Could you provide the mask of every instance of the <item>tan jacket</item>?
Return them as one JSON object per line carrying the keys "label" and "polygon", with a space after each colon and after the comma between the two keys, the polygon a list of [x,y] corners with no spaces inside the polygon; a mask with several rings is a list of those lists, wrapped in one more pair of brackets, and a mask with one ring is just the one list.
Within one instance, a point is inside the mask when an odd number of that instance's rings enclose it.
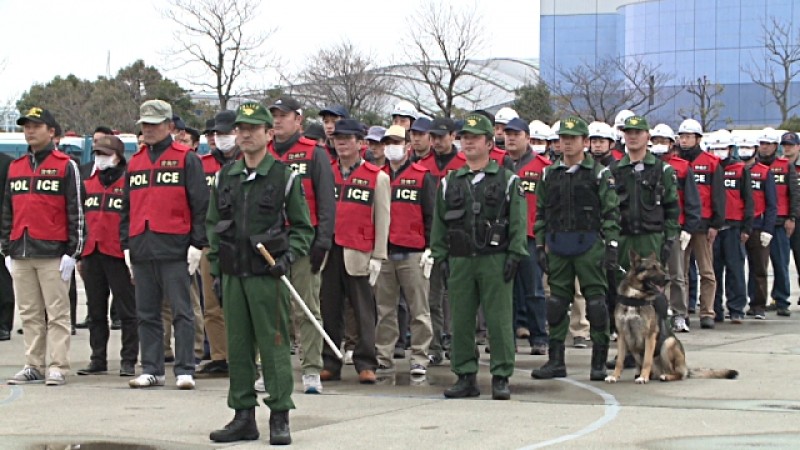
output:
{"label": "tan jacket", "polygon": [[386,260],[388,253],[387,249],[390,219],[390,212],[391,192],[389,175],[382,171],[378,173],[374,195],[374,201],[372,211],[375,228],[375,234],[374,247],[371,253],[356,250],[348,248],[343,248],[343,253],[345,268],[348,274],[352,276],[367,276],[369,273],[369,259]]}

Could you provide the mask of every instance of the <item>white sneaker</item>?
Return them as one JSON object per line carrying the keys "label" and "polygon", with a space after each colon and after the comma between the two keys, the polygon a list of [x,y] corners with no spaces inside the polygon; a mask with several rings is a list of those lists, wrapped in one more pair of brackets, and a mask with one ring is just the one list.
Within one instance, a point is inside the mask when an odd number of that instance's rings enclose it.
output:
{"label": "white sneaker", "polygon": [[40,371],[32,367],[25,367],[17,373],[11,378],[6,381],[10,385],[37,384],[43,383],[45,381],[43,376]]}
{"label": "white sneaker", "polygon": [[321,394],[323,389],[320,378],[320,374],[307,374],[302,376],[302,380],[304,388],[304,393],[309,394]]}
{"label": "white sneaker", "polygon": [[344,364],[347,365],[354,365],[353,358],[353,351],[348,349],[345,353]]}
{"label": "white sneaker", "polygon": [[690,330],[688,325],[686,322],[685,318],[682,316],[676,316],[674,320],[673,331],[676,332],[689,332]]}
{"label": "white sneaker", "polygon": [[177,375],[176,386],[181,390],[194,390],[196,385],[192,375]]}
{"label": "white sneaker", "polygon": [[66,380],[63,374],[59,371],[55,370],[48,371],[47,377],[45,381],[45,385],[50,386],[57,386],[66,384]]}
{"label": "white sneaker", "polygon": [[258,392],[262,393],[266,392],[264,380],[263,376],[261,376],[254,384],[254,388],[256,392]]}
{"label": "white sneaker", "polygon": [[147,374],[143,374],[129,381],[129,386],[132,388],[144,388],[158,386],[164,386],[165,382],[165,376],[158,376]]}

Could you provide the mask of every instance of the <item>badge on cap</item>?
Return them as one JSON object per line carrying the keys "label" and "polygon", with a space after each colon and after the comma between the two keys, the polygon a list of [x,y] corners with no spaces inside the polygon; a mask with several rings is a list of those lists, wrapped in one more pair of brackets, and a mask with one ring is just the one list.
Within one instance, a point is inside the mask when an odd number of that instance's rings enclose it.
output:
{"label": "badge on cap", "polygon": [[574,122],[570,121],[566,121],[565,123],[565,127],[569,129],[570,129],[574,128],[575,124]]}
{"label": "badge on cap", "polygon": [[250,116],[255,113],[255,108],[251,105],[247,104],[241,106],[240,110],[243,115]]}
{"label": "badge on cap", "polygon": [[41,108],[36,107],[32,107],[27,113],[26,116],[29,117],[33,117],[40,118],[43,111]]}
{"label": "badge on cap", "polygon": [[468,120],[467,118],[467,125],[471,127],[473,127],[477,125],[477,120],[473,118],[469,118]]}

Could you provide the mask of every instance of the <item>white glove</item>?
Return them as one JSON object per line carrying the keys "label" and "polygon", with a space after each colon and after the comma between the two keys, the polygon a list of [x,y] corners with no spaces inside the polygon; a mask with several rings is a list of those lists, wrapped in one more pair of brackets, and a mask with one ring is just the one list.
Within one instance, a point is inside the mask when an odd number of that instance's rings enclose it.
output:
{"label": "white glove", "polygon": [[760,240],[762,247],[766,247],[765,248],[769,246],[773,236],[770,234],[766,232],[762,231],[760,234]]}
{"label": "white glove", "polygon": [[187,257],[188,269],[189,275],[193,275],[196,273],[199,266],[202,255],[202,250],[197,248],[193,246],[190,246],[187,253]]}
{"label": "white glove", "polygon": [[689,244],[691,240],[692,236],[691,234],[687,232],[682,230],[679,237],[680,243],[680,247],[682,251],[685,251]]}
{"label": "white glove", "polygon": [[10,256],[6,256],[5,259],[5,265],[9,273],[12,273],[13,271],[13,260]]}
{"label": "white glove", "polygon": [[382,263],[379,259],[370,259],[369,264],[369,282],[370,286],[374,286],[376,283],[381,269]]}
{"label": "white glove", "polygon": [[420,265],[423,269],[423,274],[426,279],[429,279],[434,262],[433,258],[431,256],[431,250],[426,248],[422,254],[420,261]]}
{"label": "white glove", "polygon": [[70,256],[64,254],[61,259],[60,265],[59,269],[61,273],[61,277],[63,281],[70,281],[74,270],[76,265],[76,260]]}

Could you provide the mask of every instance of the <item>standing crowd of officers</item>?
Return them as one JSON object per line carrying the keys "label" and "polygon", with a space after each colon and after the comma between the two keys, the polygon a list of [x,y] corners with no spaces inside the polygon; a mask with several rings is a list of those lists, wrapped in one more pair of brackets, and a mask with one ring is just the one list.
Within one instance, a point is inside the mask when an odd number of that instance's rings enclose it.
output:
{"label": "standing crowd of officers", "polygon": [[[690,313],[698,309],[700,328],[709,329],[725,319],[741,324],[747,314],[765,320],[768,307],[767,267],[771,260],[774,276],[771,294],[778,315],[789,316],[789,251],[799,262],[800,238],[792,231],[800,210],[800,137],[766,128],[758,139],[743,138],[722,130],[706,135],[694,119],[683,120],[676,135],[667,124],[650,127],[646,118],[623,110],[613,126],[570,116],[550,127],[540,121],[524,122],[510,107],[493,115],[477,109],[462,121],[422,116],[405,100],[394,107],[391,127],[365,127],[338,104],[319,111],[320,122],[304,127],[302,104],[285,95],[267,107],[253,102],[217,114],[201,132],[186,127],[164,100],[148,100],[140,106],[140,149],[126,161],[123,142],[105,127],[99,127],[93,139],[94,164],[83,168],[55,147],[60,128],[48,110],[33,107],[19,119],[30,150],[17,160],[0,159],[3,178],[0,247],[6,262],[0,273],[0,339],[9,340],[15,295],[25,342],[26,365],[8,383],[63,385],[70,369],[69,348],[74,311],[69,295],[76,267],[86,287],[92,360],[78,375],[107,374],[110,294],[121,331],[120,373],[133,389],[165,385],[165,363],[171,361],[178,389],[195,389],[195,374],[230,376],[228,406],[236,412],[232,421],[209,437],[218,442],[258,439],[256,390],[266,390],[271,444],[290,444],[288,411],[294,408],[291,355],[296,344],[301,354],[303,392],[321,394],[324,382],[340,381],[343,364],[353,364],[361,384],[373,384],[410,350],[410,375],[421,376],[448,357],[457,382],[443,393],[448,398],[477,397],[478,341],[488,335],[492,399],[509,399],[517,337],[528,339],[532,355],[548,355],[547,363],[531,373],[537,380],[566,376],[565,339],[570,331],[578,348],[592,342],[590,380],[605,380],[617,284],[629,269],[631,252],[660,259],[670,275],[667,294],[673,330],[688,333]],[[309,316],[319,322],[335,344],[344,343],[344,361],[323,340]],[[293,285],[311,313],[293,305],[287,283]],[[200,135],[205,134],[212,152],[201,156],[195,153]],[[699,308],[692,299],[692,274],[699,285]]]}

